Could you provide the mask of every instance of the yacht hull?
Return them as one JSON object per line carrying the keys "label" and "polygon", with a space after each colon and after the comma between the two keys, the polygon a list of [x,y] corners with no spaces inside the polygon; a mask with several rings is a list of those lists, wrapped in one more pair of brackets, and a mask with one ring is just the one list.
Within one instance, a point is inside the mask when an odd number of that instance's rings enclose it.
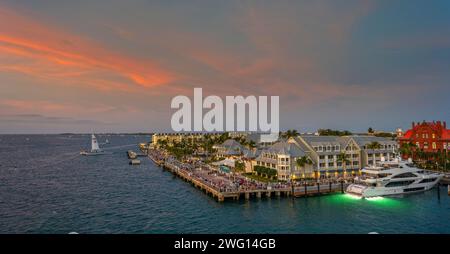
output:
{"label": "yacht hull", "polygon": [[438,177],[435,181],[431,182],[423,183],[413,183],[409,185],[405,186],[393,187],[383,187],[385,186],[377,187],[370,187],[358,184],[352,184],[347,187],[346,193],[359,196],[366,198],[375,197],[395,195],[400,195],[421,192],[426,191],[431,189],[437,185],[441,178],[442,177]]}

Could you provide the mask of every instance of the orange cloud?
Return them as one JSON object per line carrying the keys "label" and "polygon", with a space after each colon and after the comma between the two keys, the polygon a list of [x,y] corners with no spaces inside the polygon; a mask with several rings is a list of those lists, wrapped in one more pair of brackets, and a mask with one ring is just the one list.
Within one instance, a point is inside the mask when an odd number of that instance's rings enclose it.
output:
{"label": "orange cloud", "polygon": [[[0,59],[5,60],[0,62],[0,70],[20,72],[40,78],[47,78],[67,82],[79,81],[88,84],[93,84],[102,75],[104,82],[96,88],[110,84],[124,83],[124,85],[116,85],[111,88],[119,87],[123,90],[127,86],[134,85],[147,88],[168,84],[176,79],[176,75],[160,66],[156,62],[132,58],[107,49],[103,46],[86,38],[74,35],[53,26],[38,22],[8,9],[0,7]],[[64,78],[74,78],[75,80],[69,81]]]}

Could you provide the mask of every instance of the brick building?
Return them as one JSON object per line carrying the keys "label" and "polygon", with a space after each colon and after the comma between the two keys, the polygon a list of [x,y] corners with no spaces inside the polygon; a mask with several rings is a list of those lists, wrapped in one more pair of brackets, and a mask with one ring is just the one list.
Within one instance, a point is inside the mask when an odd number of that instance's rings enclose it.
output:
{"label": "brick building", "polygon": [[448,149],[450,150],[450,130],[447,129],[446,122],[437,121],[430,122],[426,122],[424,121],[420,123],[412,123],[412,128],[404,133],[403,136],[398,137],[399,143],[401,147],[404,143],[411,143],[415,144],[417,148],[426,152],[436,152]]}

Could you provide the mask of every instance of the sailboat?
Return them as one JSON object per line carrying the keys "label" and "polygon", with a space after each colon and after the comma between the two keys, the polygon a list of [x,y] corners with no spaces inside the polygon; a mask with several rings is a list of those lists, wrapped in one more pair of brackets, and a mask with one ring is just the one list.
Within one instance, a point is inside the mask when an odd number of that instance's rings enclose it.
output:
{"label": "sailboat", "polygon": [[91,148],[90,152],[88,151],[81,151],[80,153],[81,155],[90,156],[92,156],[108,154],[101,149],[100,150],[99,144],[97,140],[97,139],[93,133],[91,136]]}

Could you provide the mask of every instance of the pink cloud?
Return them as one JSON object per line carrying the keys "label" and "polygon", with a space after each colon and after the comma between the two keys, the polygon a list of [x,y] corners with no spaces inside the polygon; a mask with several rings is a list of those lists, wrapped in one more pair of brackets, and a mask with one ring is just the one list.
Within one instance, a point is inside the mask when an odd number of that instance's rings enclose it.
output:
{"label": "pink cloud", "polygon": [[[157,62],[129,57],[108,49],[104,46],[89,39],[69,33],[53,25],[48,25],[5,8],[0,8],[0,19],[8,22],[0,22],[0,57],[11,61],[2,61],[0,69],[4,71],[14,71],[41,78],[47,78],[65,82],[67,77],[89,84],[93,84],[89,80],[95,81],[94,76],[106,73],[111,73],[106,76],[116,76],[117,78],[104,77],[104,85],[110,82],[118,83],[122,78],[123,85],[120,86],[120,90],[124,90],[126,86],[136,85],[145,88],[150,88],[168,84],[176,79],[176,74],[162,67]],[[114,85],[111,89],[115,89]]]}

